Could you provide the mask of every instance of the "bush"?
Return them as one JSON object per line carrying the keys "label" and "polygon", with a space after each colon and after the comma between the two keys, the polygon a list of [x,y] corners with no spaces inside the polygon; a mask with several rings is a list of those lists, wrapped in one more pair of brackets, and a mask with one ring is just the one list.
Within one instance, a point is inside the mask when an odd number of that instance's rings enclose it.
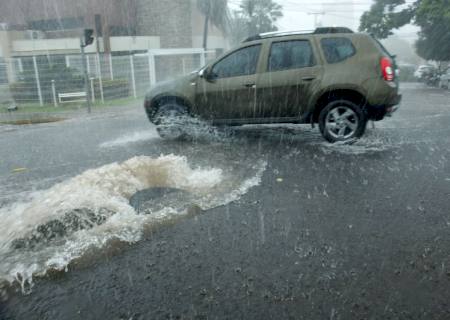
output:
{"label": "bush", "polygon": [[[75,69],[69,68],[64,65],[39,64],[39,75],[42,97],[44,103],[53,104],[52,80],[55,81],[56,94],[61,93],[65,93],[85,91],[83,76]],[[19,103],[39,103],[39,98],[36,80],[34,70],[28,70],[19,74],[19,81],[15,83],[10,84],[10,88],[11,94],[14,100]],[[117,79],[113,80],[102,80],[104,97],[107,100],[128,97],[130,93],[129,84],[128,80],[124,79]],[[100,99],[100,94],[99,79],[94,79],[94,90],[96,99]]]}
{"label": "bush", "polygon": [[[53,103],[52,80],[55,81],[56,94],[60,93],[82,91],[84,87],[84,81],[82,75],[78,74],[76,69],[69,68],[64,65],[40,65],[39,70],[39,77],[42,96],[44,103]],[[11,94],[14,100],[20,103],[33,102],[35,103],[39,101],[37,85],[34,70],[22,72],[19,76],[19,81],[10,85]]]}
{"label": "bush", "polygon": [[[130,93],[129,82],[125,79],[104,80],[106,79],[102,80],[104,99],[107,100],[111,100],[121,98],[129,97]],[[99,79],[94,80],[94,90],[96,99],[100,99],[101,94],[100,93]]]}

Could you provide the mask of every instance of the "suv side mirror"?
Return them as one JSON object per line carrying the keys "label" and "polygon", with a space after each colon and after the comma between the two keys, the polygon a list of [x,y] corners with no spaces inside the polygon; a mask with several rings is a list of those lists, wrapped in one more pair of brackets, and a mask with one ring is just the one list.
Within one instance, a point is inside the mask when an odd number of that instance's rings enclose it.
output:
{"label": "suv side mirror", "polygon": [[199,74],[200,77],[205,79],[205,80],[210,82],[214,82],[215,78],[215,76],[213,72],[212,71],[211,67],[207,67],[209,68],[205,68],[200,71]]}

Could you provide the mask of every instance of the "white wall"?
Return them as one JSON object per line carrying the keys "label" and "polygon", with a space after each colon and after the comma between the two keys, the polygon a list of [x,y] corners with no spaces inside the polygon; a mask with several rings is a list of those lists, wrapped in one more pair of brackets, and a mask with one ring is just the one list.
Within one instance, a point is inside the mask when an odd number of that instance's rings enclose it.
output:
{"label": "white wall", "polygon": [[111,37],[110,40],[111,47],[111,51],[132,51],[139,50],[160,49],[160,38],[153,36],[137,36],[135,37]]}
{"label": "white wall", "polygon": [[[18,40],[12,41],[12,47],[13,55],[36,54],[56,53],[79,52],[80,50],[80,40],[76,38],[64,38],[62,39],[49,39],[27,40]],[[95,52],[96,48],[95,43],[93,45],[88,47],[86,51],[89,52]]]}
{"label": "white wall", "polygon": [[[215,49],[219,48],[224,49],[228,49],[229,47],[228,43],[223,36],[209,36],[208,39],[208,44],[207,44],[209,49]],[[195,48],[199,48],[203,47],[203,36],[193,36],[192,39],[192,46]]]}
{"label": "white wall", "polygon": [[[47,54],[61,54],[80,53],[80,40],[77,38],[64,38],[62,39],[48,39],[26,40],[16,40],[12,42],[12,46],[13,56],[17,56]],[[159,37],[110,37],[111,51],[115,52],[122,51],[145,50],[160,48],[160,41]],[[97,51],[96,46],[96,40],[91,46],[86,47],[86,53],[94,53]]]}

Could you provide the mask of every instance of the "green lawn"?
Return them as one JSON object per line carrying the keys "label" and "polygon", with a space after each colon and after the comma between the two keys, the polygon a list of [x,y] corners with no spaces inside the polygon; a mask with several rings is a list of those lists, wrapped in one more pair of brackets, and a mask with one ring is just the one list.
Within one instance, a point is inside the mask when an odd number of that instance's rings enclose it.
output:
{"label": "green lawn", "polygon": [[[81,110],[86,110],[87,108],[86,104],[77,102],[75,103],[70,103],[60,104],[57,108],[53,105],[48,104],[41,106],[38,104],[18,104],[18,110],[12,112],[17,113],[52,113],[67,112]],[[136,105],[142,104],[143,98],[137,98],[130,97],[126,98],[106,101],[103,105],[100,101],[96,101],[92,106],[92,110],[100,110],[110,108],[126,107]],[[0,105],[0,113],[8,113],[7,105]]]}

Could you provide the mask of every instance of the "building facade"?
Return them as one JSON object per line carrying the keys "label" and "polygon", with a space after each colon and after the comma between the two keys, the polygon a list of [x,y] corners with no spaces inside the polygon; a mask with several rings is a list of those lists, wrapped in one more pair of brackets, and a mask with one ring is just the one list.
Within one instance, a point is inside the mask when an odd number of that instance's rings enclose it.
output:
{"label": "building facade", "polygon": [[[48,40],[46,44],[37,47],[48,47],[50,51],[59,44],[50,40],[72,39],[72,43],[78,38],[82,29],[89,28],[95,30],[98,41],[95,48],[97,52],[113,52],[119,49],[113,47],[113,41],[116,45],[119,39],[125,41],[124,37],[155,37],[159,38],[158,48],[189,48],[201,46],[203,29],[204,17],[197,9],[196,0],[48,0],[1,0],[0,5],[0,24],[5,31],[17,31],[9,36],[9,41]],[[228,46],[223,33],[211,24],[208,41],[213,49],[222,49]],[[62,47],[72,47],[74,44],[68,44],[68,40],[63,43],[59,42]],[[10,43],[11,49],[14,55],[14,46]],[[23,42],[18,47],[23,48],[25,43]],[[9,51],[5,49],[1,51]]]}

